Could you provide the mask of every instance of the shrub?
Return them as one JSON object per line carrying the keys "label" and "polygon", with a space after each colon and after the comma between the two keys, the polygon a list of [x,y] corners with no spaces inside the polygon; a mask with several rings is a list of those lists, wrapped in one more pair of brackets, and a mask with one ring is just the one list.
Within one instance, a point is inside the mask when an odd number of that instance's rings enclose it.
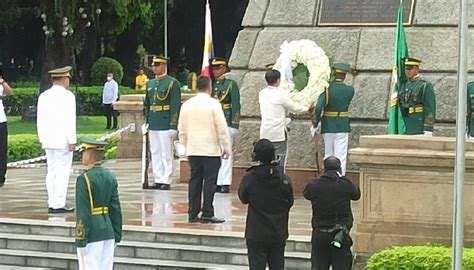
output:
{"label": "shrub", "polygon": [[[45,155],[44,151],[42,150],[41,145],[36,134],[24,134],[20,135],[10,135],[8,138],[8,162],[12,162],[22,160],[34,158]],[[104,158],[107,159],[114,159],[116,155],[116,150],[121,136],[116,136],[109,140],[108,141],[108,145],[106,146]],[[77,136],[79,137],[84,136],[92,138],[98,138],[102,135],[94,134],[82,134]],[[74,161],[78,161],[81,160],[81,154],[75,151],[74,156]]]}
{"label": "shrub", "polygon": [[[103,88],[102,86],[80,87],[71,86],[71,90],[76,96],[76,101],[78,105],[78,114],[83,115],[102,115],[102,92]],[[14,88],[14,95],[8,97],[3,101],[8,115],[21,115],[29,106],[36,105],[38,97],[39,91],[37,88]],[[130,94],[136,94],[136,90],[124,87],[120,87],[119,91],[121,95]]]}
{"label": "shrub", "polygon": [[44,155],[44,153],[38,140],[37,135],[31,134],[23,134],[21,135],[10,135],[8,138],[8,162],[23,160],[38,157]]}
{"label": "shrub", "polygon": [[101,85],[105,82],[107,73],[111,71],[114,75],[114,81],[115,79],[119,85],[122,81],[123,75],[123,68],[121,64],[116,60],[112,58],[106,57],[100,57],[93,65],[91,71],[91,80],[93,85]]}
{"label": "shrub", "polygon": [[[368,261],[366,269],[369,270],[397,270],[401,269],[412,270],[420,270],[424,269],[429,270],[446,270],[451,269],[451,259],[452,249],[442,246],[409,246],[405,247],[395,247],[387,249],[373,255]],[[464,269],[474,269],[474,249],[468,248],[464,248]]]}

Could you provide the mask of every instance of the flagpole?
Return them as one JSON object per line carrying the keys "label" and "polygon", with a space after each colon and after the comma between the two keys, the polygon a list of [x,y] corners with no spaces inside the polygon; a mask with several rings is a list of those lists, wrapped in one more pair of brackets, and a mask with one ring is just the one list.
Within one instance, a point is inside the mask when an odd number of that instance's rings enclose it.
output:
{"label": "flagpole", "polygon": [[458,74],[457,114],[456,123],[457,130],[456,137],[455,177],[455,189],[453,213],[453,247],[452,270],[462,270],[463,268],[464,223],[464,189],[465,167],[465,136],[466,136],[467,82],[468,38],[468,0],[461,0],[459,7],[459,20],[458,27],[459,37]]}
{"label": "flagpole", "polygon": [[167,0],[164,0],[164,56],[167,57],[168,57],[168,30],[167,13]]}

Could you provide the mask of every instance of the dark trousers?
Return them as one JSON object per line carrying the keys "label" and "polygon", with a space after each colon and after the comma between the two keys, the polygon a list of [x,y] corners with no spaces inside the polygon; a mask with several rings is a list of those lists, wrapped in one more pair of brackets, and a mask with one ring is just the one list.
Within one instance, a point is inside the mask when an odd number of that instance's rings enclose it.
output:
{"label": "dark trousers", "polygon": [[[106,125],[106,129],[110,129],[112,126],[112,129],[116,129],[117,127],[117,115],[118,115],[117,111],[114,110],[112,104],[103,104],[104,106],[104,110],[107,121]],[[112,122],[114,123],[111,123]]]}
{"label": "dark trousers", "polygon": [[7,150],[8,144],[8,133],[7,124],[5,121],[4,123],[0,123],[0,183],[4,183],[5,181],[5,177],[7,169],[7,158],[8,148]]}
{"label": "dark trousers", "polygon": [[311,254],[312,270],[328,270],[331,265],[333,270],[351,270],[352,266],[352,261],[353,257],[351,252],[352,240],[347,234],[344,241],[340,249],[331,245],[331,241],[332,242],[336,233],[321,232],[313,230],[312,239],[312,247]]}
{"label": "dark trousers", "polygon": [[265,270],[268,263],[269,270],[284,270],[285,260],[284,253],[285,249],[286,241],[280,242],[265,242],[255,241],[248,239],[246,241],[247,245],[249,265],[249,270]]}
{"label": "dark trousers", "polygon": [[[190,156],[188,158],[191,169],[191,178],[189,182],[189,189],[188,193],[189,207],[188,213],[190,218],[197,217],[202,210],[202,217],[214,217],[214,212],[213,201],[216,188],[216,184],[218,173],[221,163],[220,157]],[[201,209],[201,194],[204,193],[203,204]]]}

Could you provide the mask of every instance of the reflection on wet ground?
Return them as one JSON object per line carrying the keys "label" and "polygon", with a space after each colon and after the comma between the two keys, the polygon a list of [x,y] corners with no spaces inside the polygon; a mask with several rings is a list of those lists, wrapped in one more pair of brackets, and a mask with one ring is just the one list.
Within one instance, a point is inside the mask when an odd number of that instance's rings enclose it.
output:
{"label": "reflection on wet ground", "polygon": [[[246,205],[241,204],[236,194],[216,194],[214,203],[215,211],[215,216],[226,219],[225,223],[216,225],[208,224],[187,224],[187,184],[179,184],[179,171],[175,171],[171,191],[149,190],[142,190],[140,180],[140,162],[136,160],[121,160],[107,163],[103,166],[112,170],[119,180],[119,190],[125,225],[148,226],[163,228],[180,228],[217,231],[243,232],[245,228]],[[39,168],[10,169],[7,174],[7,183],[0,191],[0,218],[8,218],[46,220],[54,220],[58,222],[73,222],[75,218],[74,214],[52,215],[47,215],[47,202],[45,184],[46,167]],[[296,198],[295,203],[290,213],[290,234],[297,236],[309,236],[311,231],[311,208],[310,203],[302,198]],[[68,206],[74,206],[74,185],[76,177],[84,168],[81,164],[75,164],[71,176],[68,197]],[[176,163],[175,168],[179,168]]]}

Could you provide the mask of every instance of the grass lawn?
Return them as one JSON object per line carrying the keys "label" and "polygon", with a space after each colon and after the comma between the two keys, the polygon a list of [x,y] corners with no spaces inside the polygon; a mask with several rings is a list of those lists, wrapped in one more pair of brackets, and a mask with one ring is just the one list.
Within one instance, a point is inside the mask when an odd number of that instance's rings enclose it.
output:
{"label": "grass lawn", "polygon": [[[77,134],[106,134],[112,131],[105,129],[106,124],[106,120],[104,116],[80,116],[77,121],[76,126],[77,130]],[[32,122],[22,122],[20,116],[7,116],[8,126],[8,131],[9,135],[32,134],[37,134],[36,123]]]}

